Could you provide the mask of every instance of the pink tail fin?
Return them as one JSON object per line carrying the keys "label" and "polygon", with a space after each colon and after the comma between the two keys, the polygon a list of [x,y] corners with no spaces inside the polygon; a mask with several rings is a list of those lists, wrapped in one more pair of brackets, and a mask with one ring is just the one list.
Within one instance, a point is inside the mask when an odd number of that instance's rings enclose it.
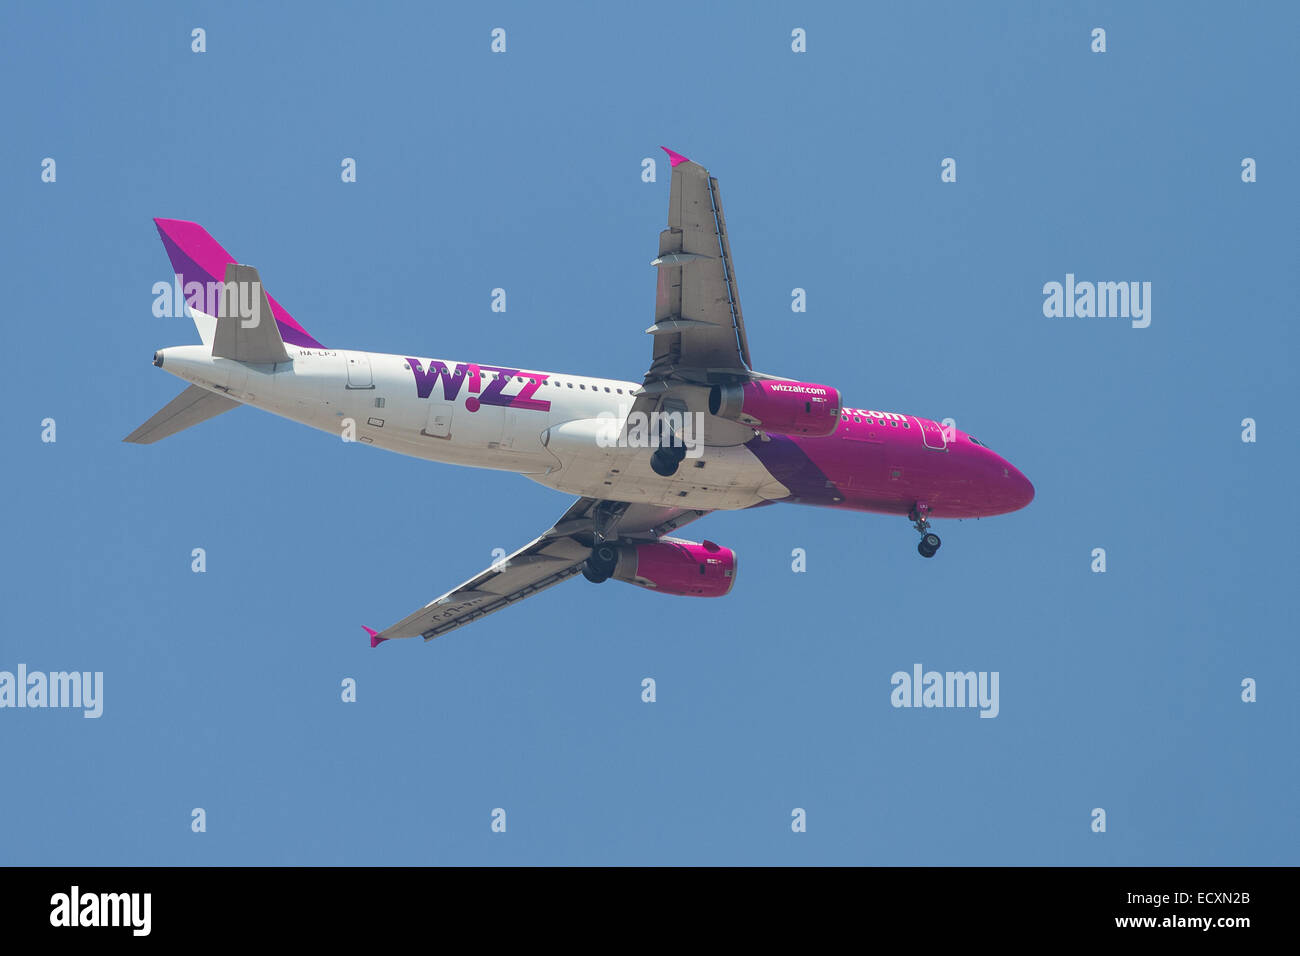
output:
{"label": "pink tail fin", "polygon": [[[226,265],[237,261],[200,225],[190,221],[155,218],[155,223],[172,264],[174,272],[181,277],[185,298],[189,301],[191,284],[196,282],[205,295],[210,283],[220,283],[224,281]],[[268,301],[284,343],[307,348],[324,348],[272,297],[268,295]]]}

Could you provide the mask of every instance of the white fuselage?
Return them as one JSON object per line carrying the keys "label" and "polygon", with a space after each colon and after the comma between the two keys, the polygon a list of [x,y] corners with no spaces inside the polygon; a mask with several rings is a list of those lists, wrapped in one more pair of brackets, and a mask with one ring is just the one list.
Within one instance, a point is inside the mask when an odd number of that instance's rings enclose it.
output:
{"label": "white fuselage", "polygon": [[673,477],[660,477],[649,467],[652,448],[641,442],[611,441],[633,405],[637,383],[420,358],[386,354],[286,346],[292,362],[273,365],[252,365],[213,356],[205,345],[166,348],[159,353],[163,369],[193,384],[347,440],[370,444],[405,455],[446,463],[516,472],[549,487],[580,496],[699,509],[737,509],[784,497],[790,492],[774,479],[743,443],[754,437],[754,431],[705,415],[704,444],[708,453],[686,459]]}

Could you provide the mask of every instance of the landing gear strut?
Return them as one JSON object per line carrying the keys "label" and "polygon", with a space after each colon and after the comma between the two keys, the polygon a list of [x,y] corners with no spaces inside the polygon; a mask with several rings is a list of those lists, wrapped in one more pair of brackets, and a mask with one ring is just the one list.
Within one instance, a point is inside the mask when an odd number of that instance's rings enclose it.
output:
{"label": "landing gear strut", "polygon": [[923,502],[917,502],[908,516],[916,530],[922,533],[922,537],[916,550],[924,557],[931,559],[941,546],[941,539],[935,534],[929,531],[929,524],[928,515],[930,510],[928,505]]}

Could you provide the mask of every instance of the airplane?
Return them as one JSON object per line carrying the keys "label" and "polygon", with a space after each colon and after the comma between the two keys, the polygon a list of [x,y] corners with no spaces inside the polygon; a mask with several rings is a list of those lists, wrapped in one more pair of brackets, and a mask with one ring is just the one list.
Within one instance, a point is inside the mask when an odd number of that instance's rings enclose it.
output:
{"label": "airplane", "polygon": [[241,405],[249,405],[349,440],[428,460],[512,472],[577,498],[553,526],[526,545],[381,632],[365,626],[372,648],[395,637],[434,639],[578,575],[598,584],[610,578],[673,596],[721,597],[737,582],[737,555],[721,544],[677,538],[670,533],[716,510],[741,510],[783,502],[907,517],[921,537],[916,550],[929,559],[941,548],[931,519],[988,517],[1023,509],[1035,496],[1033,485],[1015,466],[969,434],[920,416],[845,406],[837,388],[756,371],[752,364],[717,178],[683,155],[663,147],[672,166],[668,218],[651,264],[657,271],[651,363],[640,382],[432,358],[326,348],[263,289],[257,269],[240,264],[199,225],[184,220],[154,219],[202,343],[155,351],[153,364],[189,383],[181,394],[123,440],[150,444]]}

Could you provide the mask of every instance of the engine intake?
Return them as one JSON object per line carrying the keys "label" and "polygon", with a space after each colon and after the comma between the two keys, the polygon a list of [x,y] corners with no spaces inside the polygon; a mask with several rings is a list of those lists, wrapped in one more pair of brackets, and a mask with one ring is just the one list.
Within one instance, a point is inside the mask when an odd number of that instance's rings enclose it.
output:
{"label": "engine intake", "polygon": [[720,597],[728,594],[735,582],[737,563],[735,551],[708,541],[701,543],[671,538],[664,538],[654,542],[620,545],[617,564],[611,576],[616,579],[662,593],[680,596]]}
{"label": "engine intake", "polygon": [[842,397],[836,388],[810,383],[763,380],[737,385],[717,385],[710,391],[709,404],[710,413],[721,418],[760,428],[771,433],[819,437],[830,436],[839,424]]}

